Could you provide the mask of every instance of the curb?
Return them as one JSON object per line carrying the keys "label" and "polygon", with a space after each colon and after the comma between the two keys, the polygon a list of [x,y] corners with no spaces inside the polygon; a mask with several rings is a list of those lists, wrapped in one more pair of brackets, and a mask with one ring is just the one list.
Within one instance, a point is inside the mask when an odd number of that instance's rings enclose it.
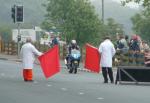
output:
{"label": "curb", "polygon": [[0,58],[0,60],[9,60],[5,58],[4,58]]}

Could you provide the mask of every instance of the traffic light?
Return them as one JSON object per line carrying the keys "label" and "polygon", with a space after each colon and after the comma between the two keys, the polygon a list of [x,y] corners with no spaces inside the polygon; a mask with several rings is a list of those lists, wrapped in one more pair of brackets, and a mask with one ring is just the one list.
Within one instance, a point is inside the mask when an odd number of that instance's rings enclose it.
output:
{"label": "traffic light", "polygon": [[18,39],[17,37],[19,43],[21,40],[21,35],[18,35]]}
{"label": "traffic light", "polygon": [[17,5],[16,8],[16,22],[23,22],[23,6],[21,5]]}
{"label": "traffic light", "polygon": [[14,24],[16,21],[16,5],[14,5],[11,9],[12,15],[11,16],[13,20]]}

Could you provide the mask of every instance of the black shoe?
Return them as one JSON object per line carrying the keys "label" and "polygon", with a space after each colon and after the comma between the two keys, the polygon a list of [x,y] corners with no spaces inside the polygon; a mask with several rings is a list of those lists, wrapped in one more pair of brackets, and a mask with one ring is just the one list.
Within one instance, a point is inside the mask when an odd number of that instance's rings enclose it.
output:
{"label": "black shoe", "polygon": [[104,83],[108,83],[108,81],[104,81]]}
{"label": "black shoe", "polygon": [[34,82],[34,80],[23,80],[26,82]]}
{"label": "black shoe", "polygon": [[115,81],[111,81],[112,85],[114,82]]}
{"label": "black shoe", "polygon": [[69,71],[70,74],[72,74],[72,71]]}

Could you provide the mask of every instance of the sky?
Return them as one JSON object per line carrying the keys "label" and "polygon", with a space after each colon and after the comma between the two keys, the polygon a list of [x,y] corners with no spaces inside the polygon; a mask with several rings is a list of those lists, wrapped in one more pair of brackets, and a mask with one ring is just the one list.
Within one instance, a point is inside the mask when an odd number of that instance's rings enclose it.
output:
{"label": "sky", "polygon": [[[131,2],[126,5],[127,6],[133,9],[138,9],[139,8],[139,4],[133,3],[135,2]],[[122,3],[120,2],[125,0],[123,0],[111,0],[118,3]]]}

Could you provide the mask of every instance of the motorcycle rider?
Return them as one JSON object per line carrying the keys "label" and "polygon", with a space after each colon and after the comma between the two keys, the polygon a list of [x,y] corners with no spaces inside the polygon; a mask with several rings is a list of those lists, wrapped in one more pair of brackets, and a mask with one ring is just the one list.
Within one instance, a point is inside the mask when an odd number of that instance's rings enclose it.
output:
{"label": "motorcycle rider", "polygon": [[[75,49],[80,51],[80,49],[78,45],[77,44],[76,40],[71,40],[71,42],[68,46],[67,51],[68,51],[68,55],[66,57],[67,65],[66,63],[68,70],[71,65],[71,60],[72,60],[71,56],[71,52],[74,48]],[[80,60],[80,58],[78,61],[79,64]]]}
{"label": "motorcycle rider", "polygon": [[71,40],[71,43],[68,48],[69,54],[71,54],[71,50],[74,49],[80,50],[79,46],[77,44],[76,40]]}

